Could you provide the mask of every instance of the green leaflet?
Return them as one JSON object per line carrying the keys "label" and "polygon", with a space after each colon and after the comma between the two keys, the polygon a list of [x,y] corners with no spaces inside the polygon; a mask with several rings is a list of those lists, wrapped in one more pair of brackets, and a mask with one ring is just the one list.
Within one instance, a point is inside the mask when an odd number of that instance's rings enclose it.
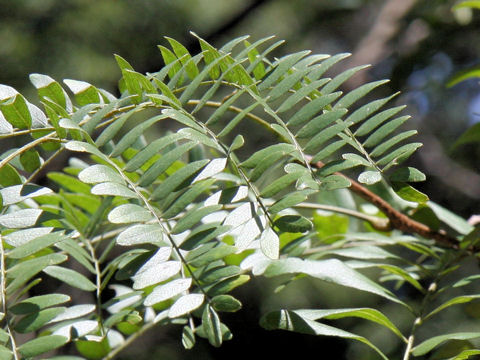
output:
{"label": "green leaflet", "polygon": [[8,213],[4,215],[0,215],[0,225],[6,228],[26,228],[35,225],[40,217],[43,211],[40,209],[23,209],[14,212]]}
{"label": "green leaflet", "polygon": [[34,85],[38,92],[39,98],[42,100],[46,98],[51,100],[66,110],[71,112],[72,104],[70,99],[69,99],[67,94],[60,84],[50,77],[51,76],[35,73],[29,75],[30,82]]}
{"label": "green leaflet", "polygon": [[55,307],[41,310],[28,315],[22,318],[15,326],[15,330],[21,333],[27,333],[35,331],[41,328],[47,323],[58,315],[63,313],[66,308],[62,307]]}
{"label": "green leaflet", "polygon": [[166,148],[167,148],[182,138],[181,134],[175,133],[166,136],[155,140],[150,143],[143,149],[136,153],[127,163],[124,168],[125,171],[132,172],[149,163],[157,154],[162,152]]}
{"label": "green leaflet", "polygon": [[164,218],[169,218],[173,217],[177,215],[181,212],[199,196],[209,188],[217,180],[213,179],[208,179],[196,183],[192,186],[175,200],[173,204],[163,211],[162,216]]}
{"label": "green leaflet", "polygon": [[369,341],[365,338],[361,336],[326,325],[322,324],[303,316],[295,311],[281,310],[279,311],[271,312],[262,317],[261,321],[261,325],[268,330],[281,329],[305,334],[329,336],[336,336],[344,338],[357,340],[367,345],[377,352],[383,359],[388,360],[388,358],[377,348]]}
{"label": "green leaflet", "polygon": [[157,286],[149,295],[145,298],[144,305],[149,306],[156,304],[174,297],[183,293],[189,289],[192,283],[192,278],[186,279],[178,279],[174,280],[162,285]]}
{"label": "green leaflet", "polygon": [[407,340],[393,323],[383,314],[378,310],[367,308],[354,308],[352,309],[343,309],[321,310],[295,310],[295,313],[301,316],[301,317],[316,321],[322,319],[339,319],[347,317],[356,317],[365,319],[383,326],[391,331],[400,338],[403,342],[407,343]]}
{"label": "green leaflet", "polygon": [[357,72],[368,67],[368,65],[362,65],[346,70],[331,80],[322,90],[323,94],[328,94],[334,91]]}
{"label": "green leaflet", "polygon": [[480,332],[460,332],[458,333],[452,333],[433,337],[426,340],[416,346],[412,350],[412,354],[415,356],[420,356],[426,354],[432,350],[439,345],[446,341],[453,340],[468,340],[480,337]]}
{"label": "green leaflet", "polygon": [[281,113],[289,110],[299,102],[315,90],[317,90],[324,85],[330,80],[326,79],[320,79],[322,80],[317,80],[303,86],[291,95],[280,105],[276,111],[277,113]]}
{"label": "green leaflet", "polygon": [[272,145],[256,152],[248,159],[241,163],[241,166],[247,168],[253,168],[257,166],[267,157],[275,153],[290,154],[294,152],[295,148],[290,144],[281,143],[279,144]]}
{"label": "green leaflet", "polygon": [[370,147],[378,145],[383,139],[409,119],[409,116],[403,116],[390,121],[379,128],[368,137],[363,144],[366,147]]}
{"label": "green leaflet", "polygon": [[78,105],[83,106],[89,104],[96,104],[102,102],[102,97],[100,93],[97,88],[90,84],[86,82],[77,80],[65,79],[64,82],[74,94],[76,101]]}
{"label": "green leaflet", "polygon": [[160,283],[176,275],[180,272],[181,268],[181,264],[179,261],[175,261],[160,261],[154,266],[150,267],[145,270],[141,268],[132,278],[133,282],[133,289],[137,290],[145,288],[152,285]]}
{"label": "green leaflet", "polygon": [[45,336],[38,337],[23,344],[19,346],[18,350],[22,356],[26,358],[30,358],[44,353],[60,347],[64,345],[68,340],[66,337],[58,335],[49,335]]}
{"label": "green leaflet", "polygon": [[2,197],[3,201],[3,205],[5,206],[19,203],[27,199],[35,198],[44,195],[50,194],[54,191],[48,188],[30,184],[23,185],[16,185],[0,189],[0,193]]}
{"label": "green leaflet", "polygon": [[203,312],[202,317],[202,323],[203,329],[211,345],[218,347],[222,344],[223,337],[222,336],[221,325],[219,317],[215,310],[214,310],[208,303]]}
{"label": "green leaflet", "polygon": [[24,169],[28,172],[32,172],[39,168],[41,165],[41,159],[39,154],[36,150],[32,149],[29,150],[21,154],[20,159],[20,161]]}
{"label": "green leaflet", "polygon": [[405,106],[400,106],[385,110],[381,112],[370,118],[361,125],[355,132],[355,136],[363,136],[368,134],[396,114],[405,108]]}
{"label": "green leaflet", "polygon": [[52,233],[38,237],[24,244],[17,247],[8,253],[8,257],[14,259],[19,259],[24,258],[52,245],[58,242],[62,241],[67,238],[60,232],[55,232],[57,233]]}
{"label": "green leaflet", "polygon": [[216,311],[225,312],[235,312],[241,309],[242,305],[239,301],[232,296],[230,295],[218,295],[214,297],[213,297],[211,301],[212,306]]}
{"label": "green leaflet", "polygon": [[312,229],[313,225],[311,221],[303,216],[295,215],[285,215],[275,220],[274,225],[282,231],[293,232],[306,232]]}
{"label": "green leaflet", "polygon": [[158,225],[153,224],[149,225],[135,225],[128,228],[119,234],[116,241],[120,245],[125,246],[129,246],[137,244],[149,243],[156,244],[161,244],[163,240],[163,233],[162,228]]}
{"label": "green leaflet", "polygon": [[267,76],[267,78],[263,81],[261,83],[258,87],[259,91],[266,89],[271,86],[279,79],[296,63],[310,53],[310,51],[304,51],[292,54],[283,57],[275,64],[275,68],[271,74]]}
{"label": "green leaflet", "polygon": [[189,294],[181,297],[173,304],[168,313],[169,318],[176,318],[187,314],[191,312],[199,307],[203,304],[205,295],[201,294]]}
{"label": "green leaflet", "polygon": [[[374,82],[373,82],[362,85],[355,89],[351,91],[344,96],[335,104],[334,108],[348,108],[354,103],[369,93],[376,88],[384,84],[389,82],[389,80],[379,80]],[[332,80],[333,83],[336,80]],[[328,86],[331,84],[327,85]]]}
{"label": "green leaflet", "polygon": [[13,97],[2,102],[0,102],[0,110],[7,121],[14,127],[20,129],[29,129],[32,125],[32,117],[28,107],[27,102],[23,96],[18,94]]}
{"label": "green leaflet", "polygon": [[331,94],[321,96],[313,100],[303,107],[297,112],[295,114],[287,123],[287,125],[292,127],[301,125],[309,120],[318,113],[323,110],[329,110],[325,107],[340,97],[341,92],[336,92]]}
{"label": "green leaflet", "polygon": [[58,305],[70,301],[70,296],[65,295],[61,294],[50,294],[46,295],[43,295],[31,297],[13,305],[9,310],[13,313],[18,315],[34,313],[51,306]]}
{"label": "green leaflet", "polygon": [[157,161],[140,177],[139,182],[139,186],[145,186],[149,185],[155,181],[157,177],[167,170],[174,162],[180,159],[180,157],[195,146],[198,144],[195,142],[188,142],[177,147],[165,154]]}
{"label": "green leaflet", "polygon": [[217,211],[223,207],[220,205],[216,205],[206,206],[206,207],[200,204],[193,209],[192,209],[186,214],[181,218],[178,221],[172,230],[172,233],[175,234],[181,233],[189,229],[193,228],[194,225],[198,223],[201,219],[207,215]]}
{"label": "green leaflet", "polygon": [[233,277],[227,278],[211,285],[205,286],[205,290],[206,290],[208,295],[213,297],[214,296],[221,295],[227,293],[231,291],[237,287],[244,284],[250,280],[250,275],[239,275]]}
{"label": "green leaflet", "polygon": [[209,246],[204,246],[206,251],[196,257],[194,252],[190,253],[187,259],[191,265],[198,268],[204,266],[217,260],[222,259],[226,256],[236,252],[237,250],[235,247],[221,243],[217,246],[210,249],[209,250]]}
{"label": "green leaflet", "polygon": [[454,298],[449,300],[430,312],[429,314],[424,317],[424,321],[428,319],[434,315],[449,307],[454,305],[467,303],[480,298],[480,295],[466,295],[464,296],[458,296]]}
{"label": "green leaflet", "polygon": [[90,194],[90,186],[75,178],[71,176],[62,173],[52,172],[48,174],[48,178],[60,185],[66,189],[71,191],[80,193],[88,195]]}
{"label": "green leaflet", "polygon": [[191,60],[192,58],[187,49],[181,44],[177,41],[171,38],[166,37],[172,48],[175,54],[180,61],[185,67],[187,74],[192,80],[198,75],[199,71],[195,63]]}
{"label": "green leaflet", "polygon": [[389,177],[391,181],[402,182],[420,182],[425,180],[426,178],[425,174],[414,168],[410,167],[405,167],[407,168],[402,168],[398,169],[389,176]]}
{"label": "green leaflet", "polygon": [[73,270],[66,268],[53,265],[47,267],[42,270],[52,277],[53,277],[67,284],[85,291],[92,291],[96,290],[96,286],[89,280],[83,275]]}
{"label": "green leaflet", "polygon": [[112,168],[104,165],[97,164],[89,167],[83,170],[79,173],[78,177],[82,182],[90,184],[95,184],[105,182],[110,182],[122,184],[125,184],[125,180]]}
{"label": "green leaflet", "polygon": [[314,135],[335,121],[341,118],[344,114],[348,113],[346,109],[335,109],[337,110],[327,111],[321,115],[314,118],[306,124],[296,133],[296,137],[301,138],[311,138],[313,133]]}
{"label": "green leaflet", "polygon": [[157,186],[153,192],[151,197],[155,200],[161,199],[165,197],[174,191],[177,191],[181,189],[190,185],[189,179],[193,180],[193,177],[203,168],[207,165],[209,161],[207,159],[203,159],[190,163],[178,170]]}
{"label": "green leaflet", "polygon": [[185,349],[191,349],[194,347],[195,343],[195,335],[192,329],[188,326],[184,326],[182,333],[182,345],[183,345]]}
{"label": "green leaflet", "polygon": [[118,196],[126,198],[137,198],[137,194],[126,186],[115,182],[103,182],[96,185],[91,189],[91,193],[95,195],[101,195]]}
{"label": "green leaflet", "polygon": [[116,145],[110,155],[112,157],[116,157],[120,155],[138,139],[138,137],[142,135],[146,130],[157,122],[163,120],[168,116],[162,114],[154,117],[144,122],[142,122],[131,130],[125,135],[121,139]]}
{"label": "green leaflet", "polygon": [[[450,88],[465,80],[479,78],[480,76],[480,67],[476,66],[455,73],[447,82],[446,86]],[[452,8],[456,9],[464,7],[480,8],[480,2],[476,1],[463,1]]]}
{"label": "green leaflet", "polygon": [[11,165],[7,164],[1,168],[0,169],[0,184],[4,187],[12,186],[14,185],[21,184],[22,180],[16,169]]}
{"label": "green leaflet", "polygon": [[459,354],[452,359],[455,360],[465,360],[470,358],[470,356],[478,355],[480,354],[480,350],[474,349],[470,349],[472,350],[464,350]]}
{"label": "green leaflet", "polygon": [[146,209],[138,205],[132,204],[123,204],[113,209],[108,215],[108,220],[113,223],[126,223],[143,222],[151,220],[153,218],[151,213]]}
{"label": "green leaflet", "polygon": [[399,304],[404,304],[398,299],[392,293],[349,267],[340,261],[335,259],[331,259],[318,261],[304,260],[296,258],[280,259],[272,264],[266,270],[264,275],[269,277],[292,273],[303,273],[322,280],[335,283],[347,287],[351,287],[376,294]]}
{"label": "green leaflet", "polygon": [[275,101],[286,93],[306,75],[307,75],[310,69],[306,69],[298,70],[286,76],[272,89],[268,95],[268,101]]}

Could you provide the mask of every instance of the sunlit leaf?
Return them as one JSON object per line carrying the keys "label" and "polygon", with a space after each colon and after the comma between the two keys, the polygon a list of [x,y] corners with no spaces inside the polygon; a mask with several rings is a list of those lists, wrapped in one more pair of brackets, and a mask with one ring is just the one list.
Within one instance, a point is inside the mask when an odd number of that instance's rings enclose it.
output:
{"label": "sunlit leaf", "polygon": [[188,294],[181,297],[173,304],[168,313],[169,318],[174,318],[182,316],[187,314],[191,312],[199,307],[203,304],[205,296],[202,294]]}

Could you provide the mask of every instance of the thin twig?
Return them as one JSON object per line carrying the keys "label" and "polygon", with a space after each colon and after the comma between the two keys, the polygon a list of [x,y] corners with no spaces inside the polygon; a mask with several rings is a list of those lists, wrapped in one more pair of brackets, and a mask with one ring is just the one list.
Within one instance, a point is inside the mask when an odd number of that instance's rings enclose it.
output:
{"label": "thin twig", "polygon": [[7,332],[9,336],[11,344],[12,350],[13,355],[15,360],[19,360],[20,358],[18,353],[15,339],[9,325],[8,320],[7,308],[6,289],[6,272],[5,261],[6,259],[2,236],[0,234],[0,287],[2,307],[3,317],[3,321],[5,321]]}

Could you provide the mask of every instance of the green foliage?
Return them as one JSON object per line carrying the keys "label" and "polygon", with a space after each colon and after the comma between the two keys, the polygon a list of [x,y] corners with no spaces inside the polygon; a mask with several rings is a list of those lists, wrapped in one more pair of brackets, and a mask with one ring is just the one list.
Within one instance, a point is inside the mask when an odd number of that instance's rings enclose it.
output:
{"label": "green foliage", "polygon": [[[337,336],[362,342],[384,359],[398,355],[385,353],[366,335],[359,335],[321,322],[351,317],[366,320],[394,335],[404,359],[423,356],[449,340],[469,340],[480,336],[471,332],[435,335],[417,341],[416,332],[428,319],[456,305],[476,300],[478,294],[455,295],[452,289],[462,283],[444,280],[467,257],[475,255],[479,234],[460,218],[428,200],[426,196],[407,183],[426,179],[418,169],[399,166],[422,144],[405,142],[417,132],[401,128],[409,116],[398,116],[404,106],[386,107],[396,95],[371,100],[371,92],[387,82],[379,81],[365,84],[345,94],[338,90],[344,82],[365,67],[351,68],[337,75],[325,75],[348,54],[332,56],[299,52],[276,59],[270,53],[281,44],[267,37],[250,44],[245,37],[232,40],[219,49],[198,38],[202,52],[194,56],[179,42],[167,37],[170,48],[159,46],[166,66],[154,74],[139,74],[123,57],[115,56],[122,74],[119,98],[84,81],[64,80],[68,90],[47,75],[33,74],[29,78],[38,91],[42,111],[9,86],[0,85],[0,139],[18,138],[22,145],[0,155],[0,216],[1,304],[0,355],[6,359],[34,358],[72,342],[81,357],[88,359],[111,359],[150,327],[183,324],[182,343],[189,350],[200,336],[216,347],[233,337],[221,313],[239,311],[243,306],[232,291],[250,280],[251,276],[278,277],[288,283],[304,277],[341,286],[350,294],[367,293],[413,315],[410,330],[395,326],[393,317],[376,309],[374,300],[360,308],[314,309],[284,309],[267,313],[260,322],[266,329],[281,329],[315,335]],[[30,297],[28,291],[44,279],[57,282],[64,288],[91,293],[92,303],[71,305],[69,294],[54,293]],[[62,151],[72,156],[67,168],[48,172],[49,186],[33,185],[39,174]],[[479,353],[471,346],[451,355],[460,360]],[[344,201],[349,188],[363,193],[363,200]],[[398,296],[405,287],[416,293],[412,298]],[[115,296],[103,303],[106,289],[115,290]],[[29,334],[33,339],[20,344],[18,334]],[[254,148],[254,132],[266,133]],[[444,224],[458,232],[451,236],[443,232]],[[439,296],[447,296],[442,305],[432,305]]]}

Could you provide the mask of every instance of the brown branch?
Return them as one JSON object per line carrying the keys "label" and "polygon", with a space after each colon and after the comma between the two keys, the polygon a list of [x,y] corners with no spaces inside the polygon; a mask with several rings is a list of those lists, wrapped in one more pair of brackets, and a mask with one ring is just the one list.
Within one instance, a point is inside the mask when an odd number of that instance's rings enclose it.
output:
{"label": "brown branch", "polygon": [[[393,208],[390,204],[374,193],[369,190],[361,184],[341,173],[334,173],[344,177],[350,181],[351,185],[350,189],[356,194],[368,202],[374,205],[386,215],[389,220],[389,228],[411,233],[415,233],[425,238],[432,239],[442,246],[454,249],[459,249],[459,244],[457,240],[449,235],[443,230],[435,231],[426,225],[415,220]],[[318,162],[311,165],[319,169],[325,165],[321,162]]]}

